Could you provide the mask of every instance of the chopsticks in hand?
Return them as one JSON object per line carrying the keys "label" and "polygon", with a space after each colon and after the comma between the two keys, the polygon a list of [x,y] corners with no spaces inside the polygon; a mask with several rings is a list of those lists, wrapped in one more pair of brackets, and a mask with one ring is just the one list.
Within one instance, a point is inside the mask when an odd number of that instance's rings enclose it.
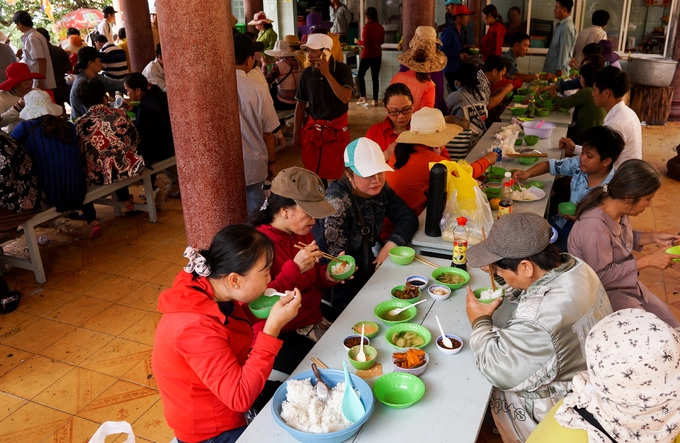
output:
{"label": "chopsticks in hand", "polygon": [[[340,261],[338,258],[327,253],[323,252],[322,256],[327,259],[328,259],[332,261]],[[295,248],[299,249],[303,249],[309,245],[299,242],[295,245]],[[316,365],[320,367],[318,364]]]}
{"label": "chopsticks in hand", "polygon": [[[494,277],[493,264],[488,264],[488,270],[491,282],[491,286],[493,291],[495,292],[496,290],[496,285]],[[486,238],[485,231],[483,226],[481,227],[482,237],[485,242]]]}

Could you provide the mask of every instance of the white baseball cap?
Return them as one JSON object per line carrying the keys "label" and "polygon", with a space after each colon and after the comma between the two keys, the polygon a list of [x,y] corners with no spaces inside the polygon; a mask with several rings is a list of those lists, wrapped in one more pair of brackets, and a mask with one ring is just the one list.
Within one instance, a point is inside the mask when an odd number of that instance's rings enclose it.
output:
{"label": "white baseball cap", "polygon": [[344,158],[345,166],[350,168],[356,174],[360,177],[369,177],[379,173],[393,170],[386,162],[382,151],[379,145],[371,139],[361,137],[351,142],[346,148],[344,154]]}
{"label": "white baseball cap", "polygon": [[312,34],[307,36],[307,42],[301,45],[302,50],[307,48],[315,50],[322,49],[328,49],[330,50],[333,46],[333,41],[331,37],[327,35],[323,34]]}

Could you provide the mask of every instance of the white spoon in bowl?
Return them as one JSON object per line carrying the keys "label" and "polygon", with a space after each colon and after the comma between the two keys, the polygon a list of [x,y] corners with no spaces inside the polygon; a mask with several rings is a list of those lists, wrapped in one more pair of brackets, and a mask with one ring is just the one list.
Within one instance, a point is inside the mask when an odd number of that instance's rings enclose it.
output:
{"label": "white spoon in bowl", "polygon": [[453,344],[452,342],[445,334],[438,318],[439,317],[435,315],[436,320],[442,337],[442,343],[446,348],[453,349]]}
{"label": "white spoon in bowl", "polygon": [[272,288],[268,288],[264,291],[263,295],[268,296],[266,297],[279,296],[283,297],[287,294],[279,292],[276,289]]}
{"label": "white spoon in bowl", "polygon": [[366,362],[366,356],[364,352],[364,340],[365,328],[365,324],[362,324],[362,329],[360,341],[360,348],[359,352],[355,355],[355,360],[359,362]]}
{"label": "white spoon in bowl", "polygon": [[428,301],[427,298],[426,300],[422,300],[404,307],[399,308],[395,308],[387,312],[386,314],[393,317],[411,308],[412,307],[422,303]]}

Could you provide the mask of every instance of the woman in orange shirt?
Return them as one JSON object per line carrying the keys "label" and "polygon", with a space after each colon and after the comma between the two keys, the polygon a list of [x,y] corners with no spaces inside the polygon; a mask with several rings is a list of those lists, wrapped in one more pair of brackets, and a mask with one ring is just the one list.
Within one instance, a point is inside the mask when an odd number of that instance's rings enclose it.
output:
{"label": "woman in orange shirt", "polygon": [[405,51],[398,58],[399,62],[409,70],[402,72],[398,72],[391,80],[390,84],[403,83],[407,85],[413,97],[413,107],[414,112],[426,107],[432,108],[435,106],[436,94],[436,88],[434,82],[431,80],[430,73],[442,71],[446,65],[447,61],[446,55],[441,51],[436,48],[436,43],[428,40],[419,40],[412,47]]}

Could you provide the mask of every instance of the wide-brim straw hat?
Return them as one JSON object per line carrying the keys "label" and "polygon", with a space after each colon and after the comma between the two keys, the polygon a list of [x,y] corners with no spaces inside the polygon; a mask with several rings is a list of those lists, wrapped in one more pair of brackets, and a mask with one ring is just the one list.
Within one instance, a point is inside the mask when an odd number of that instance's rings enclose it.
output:
{"label": "wide-brim straw hat", "polygon": [[20,117],[24,120],[29,120],[47,115],[59,116],[63,114],[63,109],[58,105],[52,102],[50,95],[46,92],[41,90],[32,90],[24,96],[25,105],[20,113]]}
{"label": "wide-brim straw hat", "polygon": [[285,35],[283,39],[283,41],[287,42],[290,48],[295,49],[300,49],[301,44],[302,44],[300,40],[297,35]]}
{"label": "wide-brim straw hat", "polygon": [[265,54],[270,56],[277,57],[290,57],[295,55],[293,51],[290,48],[288,42],[280,40],[275,42],[274,50],[264,50]]}
{"label": "wide-brim straw hat", "polygon": [[443,43],[437,38],[437,32],[434,27],[430,26],[418,26],[415,31],[414,35],[409,43],[409,47],[413,47],[420,41],[430,41],[440,45]]}
{"label": "wide-brim straw hat", "polygon": [[419,110],[412,115],[410,125],[410,129],[399,134],[396,143],[419,144],[431,147],[440,147],[445,145],[463,130],[461,126],[446,123],[445,119],[442,113],[439,109],[425,107]]}
{"label": "wide-brim straw hat", "polygon": [[266,13],[263,11],[261,11],[254,14],[254,17],[252,21],[248,22],[248,25],[256,25],[264,23],[273,23],[273,20],[270,19],[266,17]]}
{"label": "wide-brim straw hat", "polygon": [[443,70],[447,63],[447,58],[445,54],[436,48],[436,43],[425,40],[420,40],[398,57],[398,61],[403,65],[416,72],[425,73],[438,72]]}

